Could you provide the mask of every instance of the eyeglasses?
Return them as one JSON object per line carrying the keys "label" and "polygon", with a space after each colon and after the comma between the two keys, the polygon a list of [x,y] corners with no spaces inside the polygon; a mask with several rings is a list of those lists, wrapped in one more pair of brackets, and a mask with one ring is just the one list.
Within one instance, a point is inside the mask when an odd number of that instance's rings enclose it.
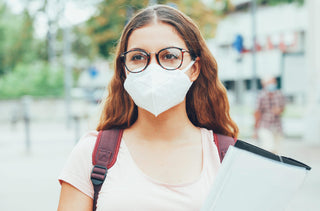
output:
{"label": "eyeglasses", "polygon": [[160,50],[158,53],[152,52],[148,53],[145,51],[141,49],[136,49],[125,52],[121,54],[122,61],[124,62],[125,66],[128,71],[133,73],[137,73],[141,72],[145,70],[149,64],[150,60],[150,54],[155,53],[158,64],[163,68],[167,70],[175,70],[182,66],[184,53],[189,53],[189,51],[181,48],[175,47],[168,47]]}

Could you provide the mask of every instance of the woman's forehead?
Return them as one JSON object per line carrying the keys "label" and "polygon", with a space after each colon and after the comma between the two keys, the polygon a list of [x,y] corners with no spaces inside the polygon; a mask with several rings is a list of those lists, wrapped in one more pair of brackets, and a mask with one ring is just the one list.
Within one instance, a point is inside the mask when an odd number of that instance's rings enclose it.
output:
{"label": "woman's forehead", "polygon": [[134,30],[129,37],[128,42],[127,50],[138,48],[146,50],[146,51],[155,52],[163,48],[172,46],[174,47],[178,47],[186,49],[186,45],[184,41],[181,36],[174,27],[169,24],[158,22],[156,23],[152,23],[140,28]]}

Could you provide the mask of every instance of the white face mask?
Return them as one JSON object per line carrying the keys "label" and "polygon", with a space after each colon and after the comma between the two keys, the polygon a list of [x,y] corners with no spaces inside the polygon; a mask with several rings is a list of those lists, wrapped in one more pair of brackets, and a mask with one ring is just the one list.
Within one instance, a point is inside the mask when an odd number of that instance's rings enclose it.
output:
{"label": "white face mask", "polygon": [[124,86],[125,90],[129,93],[136,105],[152,113],[156,116],[178,104],[183,101],[188,91],[192,84],[189,78],[185,73],[193,65],[195,61],[192,61],[185,69],[181,70],[178,69],[169,71],[164,69],[157,64],[150,64],[143,72],[137,73],[129,73],[125,81]]}
{"label": "white face mask", "polygon": [[266,87],[266,88],[269,92],[273,92],[277,90],[277,85],[275,84],[268,84]]}

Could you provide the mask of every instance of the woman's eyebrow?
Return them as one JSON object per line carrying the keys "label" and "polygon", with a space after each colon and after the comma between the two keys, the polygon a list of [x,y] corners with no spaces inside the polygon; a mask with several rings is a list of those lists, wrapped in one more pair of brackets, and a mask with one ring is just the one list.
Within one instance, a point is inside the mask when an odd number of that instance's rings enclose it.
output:
{"label": "woman's eyebrow", "polygon": [[[179,48],[183,49],[185,48],[178,46],[170,45],[166,47],[164,47],[162,48],[157,51],[156,52],[156,53],[164,49],[169,48]],[[126,50],[129,51],[138,50],[143,51],[147,53],[151,53],[146,50],[142,48],[136,47],[133,48]],[[153,51],[152,53],[154,53]]]}
{"label": "woman's eyebrow", "polygon": [[126,50],[129,51],[138,50],[142,51],[147,52],[145,49],[139,48],[135,47],[137,48],[133,48]]}

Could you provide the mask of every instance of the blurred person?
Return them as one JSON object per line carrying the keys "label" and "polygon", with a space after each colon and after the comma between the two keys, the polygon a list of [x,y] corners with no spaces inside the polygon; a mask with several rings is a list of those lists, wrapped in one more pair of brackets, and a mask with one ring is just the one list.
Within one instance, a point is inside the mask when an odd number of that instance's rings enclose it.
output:
{"label": "blurred person", "polygon": [[281,91],[277,89],[277,82],[275,77],[267,76],[261,79],[263,90],[259,94],[257,98],[255,114],[255,132],[254,136],[258,139],[262,148],[272,152],[277,153],[280,141],[283,135],[281,117],[283,112],[285,108],[285,98]]}
{"label": "blurred person", "polygon": [[115,59],[115,74],[109,86],[109,94],[104,103],[104,107],[96,131],[88,133],[82,137],[72,152],[59,178],[61,185],[61,192],[58,210],[93,210],[93,187],[90,180],[90,176],[92,168],[92,154],[98,131],[115,128],[124,129],[117,160],[114,166],[108,170],[107,177],[99,194],[96,210],[200,210],[220,167],[220,161],[217,148],[213,141],[213,132],[237,138],[238,132],[238,127],[230,117],[226,90],[218,78],[217,64],[198,28],[192,20],[181,12],[168,6],[157,5],[148,7],[135,15],[125,27],[118,44]]}

